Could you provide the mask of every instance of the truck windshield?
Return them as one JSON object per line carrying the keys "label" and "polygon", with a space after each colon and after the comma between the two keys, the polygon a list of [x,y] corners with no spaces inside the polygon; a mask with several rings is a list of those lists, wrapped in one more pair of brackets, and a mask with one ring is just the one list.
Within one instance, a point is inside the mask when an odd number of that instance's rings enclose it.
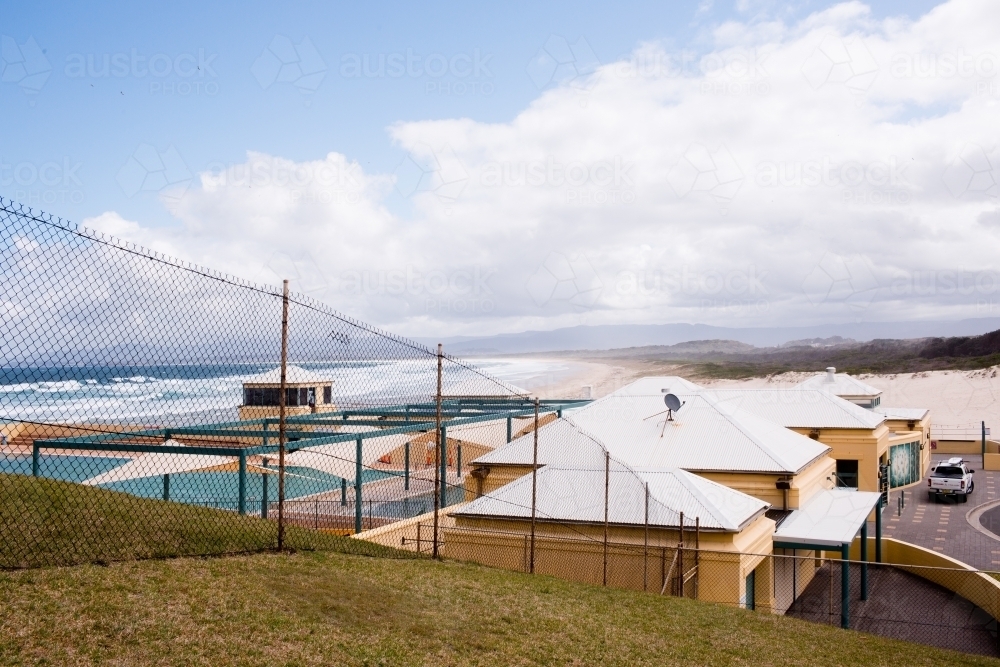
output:
{"label": "truck windshield", "polygon": [[964,472],[961,467],[953,466],[939,466],[933,474],[934,477],[955,478],[961,478],[964,476]]}

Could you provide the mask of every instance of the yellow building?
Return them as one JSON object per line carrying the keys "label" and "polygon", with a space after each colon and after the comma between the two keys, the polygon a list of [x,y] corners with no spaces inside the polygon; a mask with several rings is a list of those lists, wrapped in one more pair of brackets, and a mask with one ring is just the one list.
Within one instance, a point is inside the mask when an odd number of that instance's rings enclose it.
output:
{"label": "yellow building", "polygon": [[[604,470],[582,469],[547,466],[539,470],[536,481],[529,475],[477,499],[450,514],[456,524],[444,530],[444,556],[514,570],[529,571],[587,583],[686,595],[707,601],[758,608],[773,607],[770,561],[764,555],[770,552],[775,522],[766,516],[767,503],[682,470],[634,471],[612,460]],[[531,504],[533,480],[537,496],[534,549],[531,545]]]}
{"label": "yellow building", "polygon": [[[453,515],[456,524],[445,537],[448,555],[515,569],[526,568],[529,538],[524,511],[531,506],[531,473],[537,460],[536,515],[545,517],[535,525],[535,569],[569,578],[634,588],[669,585],[674,592],[783,613],[812,578],[819,551],[844,551],[865,525],[880,497],[878,493],[836,488],[837,475],[831,447],[813,436],[811,428],[791,429],[774,422],[777,413],[813,408],[815,423],[855,429],[855,441],[867,434],[873,451],[891,439],[883,417],[819,391],[793,390],[782,408],[779,394],[757,394],[750,398],[703,390],[677,377],[645,378],[584,407],[564,412],[564,417],[539,429],[537,454],[533,432],[472,461],[472,473],[466,480],[467,505]],[[686,487],[694,495],[707,488],[718,494],[713,502],[685,510],[685,526],[699,521],[700,563],[678,566],[691,535],[682,539],[677,523],[640,523],[635,518],[645,505],[645,487],[654,475],[700,481]],[[732,501],[717,490],[752,499],[767,511],[752,521],[732,522],[726,530],[700,530],[714,516],[705,507]],[[633,478],[631,491],[608,485],[608,548],[604,545],[605,524],[593,521],[593,511],[606,507],[600,482],[606,467]],[[687,574],[686,567],[695,567],[693,590],[669,579],[669,562]],[[678,411],[666,410],[665,397],[670,392],[683,404]],[[679,514],[677,493],[658,500]],[[775,553],[799,556],[794,567],[786,560],[764,558]],[[659,565],[649,565],[651,547]]]}
{"label": "yellow building", "polygon": [[[337,410],[332,398],[332,387],[333,381],[326,376],[290,364],[286,369],[286,416],[293,416]],[[251,377],[243,383],[244,399],[239,409],[239,418],[243,420],[278,417],[281,382],[279,367]]]}

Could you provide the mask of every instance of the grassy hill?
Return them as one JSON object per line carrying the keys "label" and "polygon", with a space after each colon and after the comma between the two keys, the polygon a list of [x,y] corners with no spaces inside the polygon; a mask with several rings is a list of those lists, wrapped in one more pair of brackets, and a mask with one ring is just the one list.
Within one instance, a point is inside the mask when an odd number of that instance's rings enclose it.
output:
{"label": "grassy hill", "polygon": [[220,558],[160,560],[0,573],[0,664],[255,665],[677,665],[942,665],[986,665],[998,662],[786,618],[668,597],[609,589],[449,562],[372,558],[325,552],[301,552]]}
{"label": "grassy hill", "polygon": [[857,665],[986,665],[1000,662],[764,614],[667,597],[597,587],[452,562],[437,562],[353,540],[291,528],[289,544],[308,551],[217,557],[133,559],[269,549],[273,543],[273,524],[231,513],[141,499],[96,489],[9,475],[0,477],[0,554],[5,569],[42,563],[92,562],[72,567],[0,571],[0,664],[245,665],[507,665],[511,664],[622,665],[650,664]]}
{"label": "grassy hill", "polygon": [[[0,473],[0,569],[20,568],[193,555],[216,555],[273,550],[277,541],[277,523],[226,511],[141,498],[118,492],[53,480]],[[408,557],[410,554],[350,539],[289,526],[286,535],[288,547],[296,549],[318,549],[386,556]]]}

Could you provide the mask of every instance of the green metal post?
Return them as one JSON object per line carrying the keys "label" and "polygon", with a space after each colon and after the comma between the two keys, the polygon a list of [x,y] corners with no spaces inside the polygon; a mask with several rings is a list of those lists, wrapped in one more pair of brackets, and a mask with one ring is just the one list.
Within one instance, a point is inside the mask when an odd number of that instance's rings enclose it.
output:
{"label": "green metal post", "polygon": [[876,532],[875,555],[875,563],[882,563],[882,511],[881,502],[879,502],[876,508]]}
{"label": "green metal post", "polygon": [[443,508],[447,506],[447,499],[446,495],[447,487],[447,445],[446,426],[442,426],[440,433],[440,507]]}
{"label": "green metal post", "polygon": [[558,409],[557,412],[557,418],[562,418],[562,409]]}
{"label": "green metal post", "polygon": [[341,480],[341,505],[346,507],[347,503],[347,480],[343,478]]}
{"label": "green metal post", "polygon": [[861,531],[860,556],[862,562],[861,569],[861,600],[864,601],[868,599],[868,568],[867,563],[868,559],[867,536],[868,538],[867,524],[867,520],[862,524]]}
{"label": "green metal post", "polygon": [[[262,472],[262,491],[261,512],[261,516],[263,519],[267,519],[268,513],[269,496],[268,491],[268,472]],[[266,457],[262,459],[262,467],[267,470],[269,461]]]}
{"label": "green metal post", "polygon": [[409,490],[410,486],[410,443],[408,440],[404,446],[404,490]]}
{"label": "green metal post", "polygon": [[262,437],[262,444],[265,448],[268,444],[268,429],[269,423],[266,418],[263,422],[262,428],[263,432]]}
{"label": "green metal post", "polygon": [[239,458],[239,463],[238,510],[241,515],[246,514],[246,454],[241,451]]}
{"label": "green metal post", "polygon": [[507,443],[511,442],[512,438],[512,419],[509,415],[506,420],[507,433],[506,438]]}
{"label": "green metal post", "polygon": [[164,501],[170,501],[170,474],[163,474],[163,491],[162,496]]}
{"label": "green metal post", "polygon": [[32,474],[35,478],[39,476],[40,460],[40,450],[37,444],[33,442],[32,455]]}
{"label": "green metal post", "polygon": [[461,479],[462,463],[462,446],[460,442],[457,445],[457,453],[456,464],[457,476]]}
{"label": "green metal post", "polygon": [[363,439],[359,436],[356,441],[356,454],[355,489],[355,532],[358,533],[362,532],[362,459]]}
{"label": "green metal post", "polygon": [[841,550],[842,560],[841,587],[841,625],[843,629],[849,629],[850,625],[849,612],[849,559],[850,555],[849,551],[850,547],[850,543],[844,543]]}

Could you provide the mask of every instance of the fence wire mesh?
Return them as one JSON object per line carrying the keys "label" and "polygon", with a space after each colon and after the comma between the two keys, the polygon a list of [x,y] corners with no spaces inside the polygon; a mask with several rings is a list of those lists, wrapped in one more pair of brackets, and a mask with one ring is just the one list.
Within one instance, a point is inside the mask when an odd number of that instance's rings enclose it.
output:
{"label": "fence wire mesh", "polygon": [[[840,552],[772,549],[773,504],[687,471],[674,460],[627,465],[604,444],[613,434],[641,440],[640,428],[664,436],[671,414],[653,413],[623,394],[585,409],[586,400],[531,400],[524,391],[462,361],[360,322],[301,295],[219,274],[0,200],[0,269],[4,277],[0,400],[0,568],[21,568],[166,556],[240,553],[288,547],[399,557],[442,556],[512,570],[774,613],[974,653],[998,655],[995,614],[1000,613],[1000,589],[990,575],[997,541],[981,533],[932,547],[979,568],[903,566],[871,562],[874,545],[862,556],[857,539],[848,563]],[[882,510],[888,538],[903,532],[904,502]],[[685,414],[718,408],[691,392]],[[911,495],[910,512],[932,512]],[[283,345],[283,308],[287,305],[287,337]],[[893,540],[886,550],[907,548]],[[720,437],[713,426],[703,437]]]}
{"label": "fence wire mesh", "polygon": [[[377,551],[371,543],[342,539],[344,534],[433,510],[435,491],[455,500],[458,456],[475,456],[483,445],[449,438],[448,461],[440,470],[434,465],[438,351],[358,322],[302,295],[289,295],[285,391],[281,391],[283,289],[245,281],[182,262],[4,200],[0,202],[0,269],[4,276],[0,410],[0,521],[3,532],[0,567],[26,567],[151,556],[239,552],[276,547],[279,476],[283,477],[290,547]],[[461,361],[447,357],[440,359],[444,418],[495,439],[503,436],[505,416],[531,409],[517,389]],[[280,399],[285,401],[287,441],[284,474],[279,475]],[[437,488],[435,472],[446,482]]]}

